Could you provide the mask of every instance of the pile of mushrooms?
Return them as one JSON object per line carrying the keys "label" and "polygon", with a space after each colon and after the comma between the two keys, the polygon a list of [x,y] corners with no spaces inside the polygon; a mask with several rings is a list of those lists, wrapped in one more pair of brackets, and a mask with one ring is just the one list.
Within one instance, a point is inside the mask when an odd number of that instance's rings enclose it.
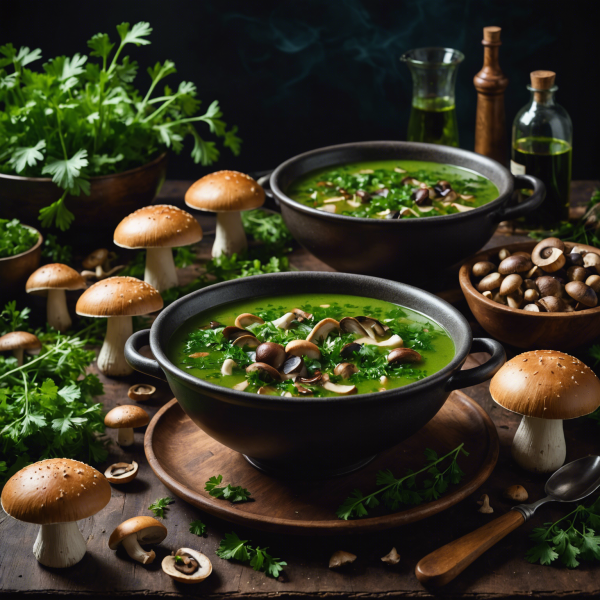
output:
{"label": "pile of mushrooms", "polygon": [[[403,339],[395,333],[386,339],[389,328],[374,318],[365,316],[345,317],[338,321],[332,318],[325,318],[315,325],[305,340],[293,340],[285,346],[272,342],[260,342],[252,332],[244,327],[254,324],[266,323],[261,317],[246,312],[236,318],[235,325],[225,327],[222,332],[223,336],[234,345],[244,348],[255,349],[255,362],[246,368],[246,373],[257,372],[265,385],[259,388],[258,394],[273,395],[278,393],[276,389],[268,384],[281,382],[287,379],[292,380],[299,394],[307,396],[313,393],[306,385],[319,385],[331,392],[342,395],[354,394],[358,390],[354,384],[345,385],[332,382],[329,375],[317,369],[312,373],[308,372],[304,359],[319,360],[322,353],[316,343],[325,340],[330,334],[339,332],[356,334],[360,337],[344,346],[341,352],[341,356],[348,359],[364,344],[373,345],[391,350],[387,357],[388,363],[415,363],[422,359],[420,354],[412,349],[403,348]],[[287,329],[296,321],[301,322],[313,316],[299,309],[295,309],[272,322],[276,327]],[[344,361],[336,365],[333,374],[345,380],[360,370],[353,362]],[[233,369],[237,365],[233,359],[225,359],[221,368],[221,375],[232,375]],[[243,381],[233,388],[243,392],[249,385],[249,381]],[[221,323],[212,322],[206,327],[215,328],[222,327]],[[205,353],[197,353],[189,356],[194,358]],[[287,391],[285,395],[292,396]]]}
{"label": "pile of mushrooms", "polygon": [[595,307],[599,304],[597,295],[600,291],[600,255],[571,244],[567,244],[556,238],[547,238],[537,244],[531,253],[523,252],[516,252],[511,255],[507,249],[500,250],[497,265],[490,261],[481,261],[472,265],[471,272],[476,289],[489,299],[512,308],[533,312],[571,312]]}

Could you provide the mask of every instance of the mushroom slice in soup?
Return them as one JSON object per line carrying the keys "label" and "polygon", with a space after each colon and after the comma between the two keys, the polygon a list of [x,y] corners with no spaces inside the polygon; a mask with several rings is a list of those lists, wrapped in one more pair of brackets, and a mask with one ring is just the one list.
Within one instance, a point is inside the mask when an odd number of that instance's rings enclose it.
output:
{"label": "mushroom slice in soup", "polygon": [[326,338],[332,331],[340,331],[340,324],[337,320],[330,318],[325,318],[315,325],[315,326],[305,340],[311,342],[322,340]]}

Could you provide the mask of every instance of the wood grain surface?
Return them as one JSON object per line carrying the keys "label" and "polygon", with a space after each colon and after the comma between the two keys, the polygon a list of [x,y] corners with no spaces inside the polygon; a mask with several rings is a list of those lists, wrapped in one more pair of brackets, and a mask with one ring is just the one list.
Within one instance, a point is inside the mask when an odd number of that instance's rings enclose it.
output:
{"label": "wood grain surface", "polygon": [[[169,532],[164,542],[155,548],[158,560],[146,567],[132,561],[124,552],[108,550],[107,539],[115,527],[128,517],[151,514],[147,507],[158,498],[172,494],[153,474],[143,451],[144,428],[135,431],[135,444],[125,450],[112,444],[110,458],[102,468],[126,458],[139,462],[139,476],[131,483],[114,487],[110,504],[94,517],[78,522],[88,545],[88,553],[78,565],[60,571],[39,566],[31,553],[38,527],[14,521],[0,510],[0,594],[4,597],[46,598],[56,596],[83,596],[90,598],[141,597],[149,599],[206,597],[211,599],[286,598],[466,598],[477,600],[507,598],[588,598],[600,596],[600,571],[598,564],[584,562],[577,570],[528,564],[523,556],[530,545],[529,533],[544,522],[564,516],[569,507],[556,504],[542,507],[533,518],[485,553],[440,592],[431,592],[422,587],[414,573],[419,560],[442,546],[486,524],[513,507],[502,495],[504,488],[517,483],[527,488],[531,502],[543,497],[545,478],[524,472],[512,460],[509,447],[520,419],[494,404],[489,395],[486,383],[464,390],[492,417],[500,438],[500,455],[496,468],[484,485],[459,504],[425,520],[375,534],[315,538],[259,532],[218,519],[179,499],[171,505],[163,521]],[[273,580],[238,563],[221,560],[214,554],[224,534],[233,531],[289,562],[279,579]],[[160,571],[161,557],[181,546],[199,549],[213,561],[213,574],[204,582],[193,587],[175,583]],[[156,394],[143,406],[152,416],[173,397],[166,384],[136,374],[117,380],[100,376],[107,392],[100,400],[107,410],[128,402],[127,389],[135,383],[147,382],[158,387]],[[599,449],[598,426],[591,420],[583,418],[565,422],[568,462]],[[166,182],[158,201],[181,205],[187,182]],[[338,549],[357,554],[357,560],[344,571],[335,572],[328,568],[329,557]],[[478,336],[483,333],[468,311],[455,278],[441,294],[458,302]],[[303,250],[295,250],[291,264],[306,270],[329,270]],[[597,182],[573,182],[572,198],[579,206],[587,201]],[[499,231],[488,247],[527,239],[507,227]],[[208,526],[208,535],[201,539],[188,532],[190,521],[201,518]],[[489,494],[494,515],[479,514],[477,501],[482,493]],[[393,568],[380,561],[394,546],[403,558]],[[214,229],[214,220],[205,216],[200,220],[206,233]],[[212,241],[207,233],[200,249],[208,257]],[[472,354],[465,367],[477,365],[483,358]],[[189,280],[196,271],[192,266],[180,275]],[[113,429],[107,435],[116,440]]]}
{"label": "wood grain surface", "polygon": [[[174,494],[195,506],[227,521],[264,531],[286,534],[309,535],[355,534],[385,530],[424,519],[450,507],[471,494],[487,480],[497,462],[499,445],[495,426],[479,405],[458,390],[452,393],[436,417],[417,433],[379,456],[365,467],[345,476],[322,481],[282,480],[263,473],[253,467],[238,453],[222,445],[198,428],[186,415],[175,399],[163,407],[148,426],[144,442],[146,456],[154,473]],[[443,456],[464,442],[470,455],[460,457],[459,463],[466,475],[460,485],[453,486],[438,500],[392,513],[381,508],[372,511],[367,519],[338,520],[335,513],[341,503],[354,489],[373,490],[377,472],[386,468],[399,475],[410,469],[416,471],[424,466],[423,449],[430,448]],[[223,482],[241,486],[251,491],[254,501],[236,504],[211,497],[204,489],[206,481],[216,473],[223,475]]]}

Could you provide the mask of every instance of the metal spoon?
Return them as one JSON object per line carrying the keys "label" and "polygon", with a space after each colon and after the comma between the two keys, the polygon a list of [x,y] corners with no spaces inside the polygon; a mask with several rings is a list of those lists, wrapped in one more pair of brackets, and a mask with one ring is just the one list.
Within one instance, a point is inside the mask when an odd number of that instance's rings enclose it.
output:
{"label": "metal spoon", "polygon": [[415,571],[420,583],[431,586],[443,586],[451,581],[484,552],[522,524],[532,516],[537,508],[550,501],[563,502],[575,502],[587,497],[600,487],[600,456],[588,456],[569,463],[556,471],[548,480],[545,486],[546,497],[531,504],[524,504],[516,506],[507,513],[471,533],[440,548],[422,559],[417,565]]}

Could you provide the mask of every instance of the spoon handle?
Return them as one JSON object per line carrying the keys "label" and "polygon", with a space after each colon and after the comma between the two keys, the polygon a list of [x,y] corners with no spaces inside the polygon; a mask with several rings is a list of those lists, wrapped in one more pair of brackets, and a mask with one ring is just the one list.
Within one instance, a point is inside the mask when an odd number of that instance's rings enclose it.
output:
{"label": "spoon handle", "polygon": [[512,510],[480,528],[436,550],[419,561],[415,570],[417,577],[422,584],[432,586],[443,586],[451,581],[484,552],[526,521],[524,517],[518,510]]}

